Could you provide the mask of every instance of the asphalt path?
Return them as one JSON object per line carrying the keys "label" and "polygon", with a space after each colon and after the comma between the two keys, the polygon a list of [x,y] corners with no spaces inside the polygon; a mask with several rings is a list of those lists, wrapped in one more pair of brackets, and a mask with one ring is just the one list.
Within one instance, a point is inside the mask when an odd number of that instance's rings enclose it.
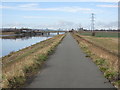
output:
{"label": "asphalt path", "polygon": [[106,78],[104,78],[103,74],[98,68],[92,61],[90,58],[84,57],[86,56],[80,48],[78,44],[74,38],[68,33],[61,43],[60,43],[56,49],[54,54],[50,56],[48,60],[47,60],[38,74],[36,75],[34,79],[32,79],[26,87],[27,88],[110,88],[114,88],[108,81]]}

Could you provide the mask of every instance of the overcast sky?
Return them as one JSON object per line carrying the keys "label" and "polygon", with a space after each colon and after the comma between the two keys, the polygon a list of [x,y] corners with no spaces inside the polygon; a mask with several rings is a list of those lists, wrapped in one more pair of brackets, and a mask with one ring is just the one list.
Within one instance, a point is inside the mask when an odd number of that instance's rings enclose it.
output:
{"label": "overcast sky", "polygon": [[111,29],[117,28],[118,16],[118,3],[116,2],[2,2],[2,5],[0,5],[1,10],[2,8],[2,13],[0,13],[0,16],[2,16],[2,26],[5,27],[15,27],[19,28],[23,27],[36,28],[45,28],[56,29],[60,28],[65,29],[77,28],[80,26],[84,27],[85,28],[90,29],[91,17],[91,13],[94,13],[95,15],[95,27],[96,29],[100,29],[104,28],[106,29],[113,28]]}

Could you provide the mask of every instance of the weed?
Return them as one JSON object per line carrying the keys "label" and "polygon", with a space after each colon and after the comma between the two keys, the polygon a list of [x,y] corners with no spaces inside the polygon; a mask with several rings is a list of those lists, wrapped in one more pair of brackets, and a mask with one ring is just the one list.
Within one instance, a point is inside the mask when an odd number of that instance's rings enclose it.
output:
{"label": "weed", "polygon": [[38,56],[37,61],[46,61],[48,57],[47,55],[43,54],[42,54]]}
{"label": "weed", "polygon": [[101,58],[97,59],[96,59],[95,63],[98,65],[102,65],[105,64],[105,59]]}
{"label": "weed", "polygon": [[91,53],[92,52],[86,49],[85,52],[87,54],[86,57],[90,57],[94,55]]}
{"label": "weed", "polygon": [[51,55],[54,51],[53,47],[52,50],[51,48],[48,52],[48,55]]}
{"label": "weed", "polygon": [[119,87],[117,88],[120,88],[120,80],[117,81],[113,83],[113,84]]}
{"label": "weed", "polygon": [[88,47],[82,45],[82,48],[85,49]]}
{"label": "weed", "polygon": [[25,78],[24,76],[17,76],[15,77],[14,77],[8,80],[9,84],[8,86],[12,88],[16,88],[19,87],[24,84]]}
{"label": "weed", "polygon": [[31,72],[32,72],[33,68],[32,66],[25,66],[23,70],[25,74],[27,74]]}
{"label": "weed", "polygon": [[99,69],[103,72],[107,71],[109,69],[107,67],[103,66],[104,67],[99,67]]}
{"label": "weed", "polygon": [[118,73],[108,70],[107,70],[104,74],[105,77],[110,80],[113,80],[117,74]]}

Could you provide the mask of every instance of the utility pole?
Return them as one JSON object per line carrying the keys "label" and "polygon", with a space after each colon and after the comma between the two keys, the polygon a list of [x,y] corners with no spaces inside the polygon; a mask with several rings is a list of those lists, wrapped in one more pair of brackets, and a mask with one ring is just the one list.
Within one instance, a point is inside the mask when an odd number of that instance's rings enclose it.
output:
{"label": "utility pole", "polygon": [[94,25],[95,25],[94,21],[95,21],[94,13],[92,13],[91,20],[91,26],[92,36],[95,36],[94,28],[95,29]]}

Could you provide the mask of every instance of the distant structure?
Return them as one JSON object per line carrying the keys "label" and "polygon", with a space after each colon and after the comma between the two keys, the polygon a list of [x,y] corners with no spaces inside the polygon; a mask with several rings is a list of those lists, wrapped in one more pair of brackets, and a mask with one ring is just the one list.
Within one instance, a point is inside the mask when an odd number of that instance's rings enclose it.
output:
{"label": "distant structure", "polygon": [[81,26],[81,28],[79,28],[79,31],[83,31],[84,30]]}
{"label": "distant structure", "polygon": [[91,26],[92,36],[95,36],[95,31],[94,33],[95,30],[94,25],[95,25],[94,21],[95,21],[94,17],[94,13],[92,13],[91,22]]}
{"label": "distant structure", "polygon": [[74,32],[76,30],[72,29],[68,32]]}
{"label": "distant structure", "polygon": [[94,25],[95,25],[94,21],[95,21],[94,13],[92,13],[91,20],[91,30],[92,32],[95,28]]}
{"label": "distant structure", "polygon": [[78,32],[79,31],[83,31],[84,30],[81,24],[79,24]]}

